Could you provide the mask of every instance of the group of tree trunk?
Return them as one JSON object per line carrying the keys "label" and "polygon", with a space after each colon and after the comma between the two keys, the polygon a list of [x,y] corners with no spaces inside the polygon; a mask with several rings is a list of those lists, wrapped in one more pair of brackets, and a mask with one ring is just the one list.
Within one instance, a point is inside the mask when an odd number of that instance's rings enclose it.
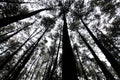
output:
{"label": "group of tree trunk", "polygon": [[112,55],[101,43],[93,34],[84,22],[82,18],[79,16],[81,21],[91,36],[97,45],[106,57],[108,61],[109,61],[111,65],[114,69],[119,77],[120,79],[120,71],[119,73],[120,69],[120,65],[119,64]]}
{"label": "group of tree trunk", "polygon": [[[67,13],[68,12],[63,10],[62,13],[63,20],[64,24],[63,25],[62,40],[61,40],[61,36],[60,34],[60,38],[57,50],[54,51],[56,52],[51,53],[52,55],[52,60],[48,62],[46,68],[44,72],[43,79],[44,80],[54,80],[53,74],[54,76],[58,63],[58,58],[60,46],[61,41],[62,41],[62,80],[79,80],[79,74],[77,70],[77,66],[78,62],[77,63],[77,58],[78,56],[79,62],[79,63],[81,66],[82,72],[86,80],[90,80],[89,79],[87,75],[83,65],[80,59],[79,53],[77,49],[76,50],[77,55],[75,53],[74,55],[73,49],[71,45],[70,38],[68,32],[68,28],[66,16]],[[14,66],[3,78],[3,80],[18,80],[18,76],[19,77],[21,72],[30,59],[34,52],[40,41],[44,35],[49,29],[49,27],[47,27],[42,34],[37,40],[37,41],[31,44],[31,45],[24,53]],[[95,37],[92,31],[91,31],[85,23],[80,15],[78,14],[79,17],[84,26],[94,41],[98,47],[102,52],[105,56],[106,58],[110,63],[114,70],[120,79],[120,66],[118,62],[110,51],[109,52],[106,48],[96,36]],[[87,47],[88,49],[91,53],[102,71],[106,79],[107,80],[115,80],[115,78],[98,57],[94,50],[93,49],[89,44],[82,34],[78,31],[80,30],[76,30],[76,31]],[[23,19],[28,18],[35,15],[36,14],[42,11],[49,10],[53,10],[53,8],[45,8],[43,9],[37,10],[29,13],[15,16],[8,17],[2,18],[0,20],[0,28],[6,27],[10,27],[6,25],[8,25],[14,22],[16,22]],[[1,63],[0,64],[0,70],[2,70],[7,63],[15,56],[28,41],[36,35],[34,34],[36,30],[35,30],[24,43],[19,46],[10,56]],[[34,22],[16,31],[12,34],[8,36],[3,39],[0,39],[0,43],[2,43],[8,40],[15,35],[27,27],[33,24],[34,24]],[[109,43],[119,52],[120,52],[114,44],[107,38],[103,35],[106,39],[107,43]],[[36,63],[38,63],[40,58],[37,58]],[[35,66],[35,68],[40,65],[36,64]],[[11,2],[11,1],[7,3],[17,3],[15,2]],[[31,79],[33,78],[34,74],[32,74]],[[0,1],[1,2],[7,2],[3,0],[4,1]],[[25,2],[20,2],[23,3]],[[56,55],[55,57],[53,56]],[[33,72],[35,72],[34,70]],[[26,78],[27,80],[27,77]]]}

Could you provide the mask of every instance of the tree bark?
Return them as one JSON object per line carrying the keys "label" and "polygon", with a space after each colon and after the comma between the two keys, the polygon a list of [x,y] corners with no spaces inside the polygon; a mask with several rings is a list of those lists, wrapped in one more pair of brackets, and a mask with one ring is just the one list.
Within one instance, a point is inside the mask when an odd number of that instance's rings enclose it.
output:
{"label": "tree bark", "polygon": [[79,62],[81,66],[84,77],[86,80],[89,80],[87,76],[86,72],[80,59],[79,54],[77,49],[76,48],[77,57],[78,55]]}
{"label": "tree bark", "polygon": [[29,60],[33,54],[35,49],[40,41],[41,39],[47,31],[48,29],[48,27],[38,39],[35,43],[35,44],[30,51],[25,57],[22,62],[17,68],[13,74],[12,74],[10,78],[6,79],[7,80],[17,80],[17,78],[19,75],[21,71]]}
{"label": "tree bark", "polygon": [[64,12],[63,17],[64,24],[63,27],[63,31],[62,46],[63,46],[62,49],[63,54],[62,55],[62,80],[78,80],[77,72],[76,63],[75,57],[73,52],[72,49],[70,42],[70,41],[67,28],[66,17]]}
{"label": "tree bark", "polygon": [[12,34],[8,36],[3,39],[0,40],[0,43],[2,43],[6,41],[21,31],[30,26],[34,24],[34,22],[30,24],[26,26],[25,26]]}
{"label": "tree bark", "polygon": [[96,61],[100,67],[106,78],[106,80],[115,80],[115,79],[112,75],[107,69],[102,62],[97,56],[92,48],[87,42],[83,36],[81,35],[79,31],[77,31],[84,42],[94,57]]}
{"label": "tree bark", "polygon": [[35,33],[33,32],[25,42],[16,50],[14,51],[16,52],[14,52],[4,61],[0,64],[0,70],[2,70],[5,65],[12,59],[14,55],[18,53],[23,46],[31,39],[31,36]]}
{"label": "tree bark", "polygon": [[2,3],[6,3],[19,4],[33,4],[34,3],[34,4],[39,2],[24,2],[17,1],[13,1],[1,0],[0,2]]}
{"label": "tree bark", "polygon": [[0,27],[2,27],[7,26],[7,25],[12,23],[15,22],[16,22],[23,19],[28,18],[42,11],[48,10],[52,10],[52,8],[43,8],[45,9],[41,9],[28,13],[15,16],[8,17],[0,19]]}
{"label": "tree bark", "polygon": [[58,56],[60,47],[61,39],[61,32],[60,34],[60,38],[58,47],[57,50],[56,54],[57,52],[55,60],[53,64],[53,68],[52,68],[49,80],[52,80],[53,75],[55,70],[57,66]]}
{"label": "tree bark", "polygon": [[112,55],[100,42],[94,35],[84,22],[81,17],[79,14],[79,16],[81,21],[91,36],[97,45],[103,53],[107,59],[110,63],[113,68],[117,74],[120,79],[120,65],[119,64]]}

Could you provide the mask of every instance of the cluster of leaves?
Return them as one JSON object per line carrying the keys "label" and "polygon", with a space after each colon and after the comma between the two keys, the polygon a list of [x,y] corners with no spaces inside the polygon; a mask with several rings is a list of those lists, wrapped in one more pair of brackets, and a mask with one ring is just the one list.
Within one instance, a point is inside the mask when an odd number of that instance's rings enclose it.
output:
{"label": "cluster of leaves", "polygon": [[[57,0],[48,0],[47,2],[43,0],[37,2],[44,3],[43,7],[48,7],[48,9],[42,9],[34,11],[29,13],[27,8],[22,6],[21,3],[26,3],[21,0],[12,0],[4,1],[0,3],[0,12],[1,10],[0,17],[1,19],[6,18],[10,19],[11,18],[16,19],[15,23],[16,22],[21,19],[26,19],[24,18],[32,17],[25,21],[7,25],[7,26],[0,28],[0,36],[1,36],[0,40],[1,46],[0,44],[0,49],[2,53],[1,57],[1,61],[8,64],[1,70],[0,78],[4,80],[10,80],[14,79],[16,80],[20,79],[48,80],[62,80],[62,61],[65,60],[69,62],[65,63],[68,64],[66,69],[70,70],[70,68],[75,68],[75,66],[71,66],[70,64],[76,65],[77,71],[77,75],[80,80],[83,79],[100,80],[108,78],[113,79],[118,79],[118,77],[113,69],[115,68],[110,58],[104,59],[105,60],[109,60],[106,62],[101,60],[99,56],[100,55],[106,56],[105,51],[107,51],[113,55],[112,59],[120,61],[119,56],[119,50],[114,43],[116,41],[117,45],[119,45],[118,41],[119,35],[119,23],[120,19],[118,18],[119,14],[116,12],[119,8],[119,2],[112,0],[111,1],[107,0],[91,0],[87,1],[81,0],[67,0],[63,1]],[[68,50],[69,54],[65,55],[67,57],[63,59],[63,53],[65,54],[61,49],[65,49],[61,45],[61,36],[67,36],[63,38],[63,45],[65,41],[66,54],[68,48],[71,49],[71,46],[69,44],[69,38],[67,33],[64,29],[62,30],[62,26],[67,27],[68,25],[68,30],[70,34],[70,40],[72,43],[73,48],[71,52]],[[54,8],[55,9],[45,14],[45,16],[39,17],[40,14],[33,16],[40,12],[46,10],[50,10]],[[48,14],[53,16],[51,17],[44,17]],[[109,61],[112,65],[112,66],[107,65]],[[72,59],[74,63],[70,62],[68,61]],[[106,35],[102,32],[104,31],[107,33]],[[74,51],[75,55],[73,59],[73,53]],[[76,71],[73,69],[73,74]],[[28,22],[32,20],[35,22]],[[20,35],[15,36],[17,33]],[[3,65],[1,62],[0,66]],[[36,4],[35,6],[40,6]],[[103,46],[99,48],[102,44]],[[111,21],[111,24],[108,23]],[[70,71],[71,75],[72,70]],[[75,75],[72,75],[70,78]],[[61,31],[63,34],[61,35]],[[26,40],[26,36],[28,37]],[[95,34],[96,36],[92,35]],[[98,46],[97,48],[96,43]],[[12,56],[12,58],[9,57]]]}

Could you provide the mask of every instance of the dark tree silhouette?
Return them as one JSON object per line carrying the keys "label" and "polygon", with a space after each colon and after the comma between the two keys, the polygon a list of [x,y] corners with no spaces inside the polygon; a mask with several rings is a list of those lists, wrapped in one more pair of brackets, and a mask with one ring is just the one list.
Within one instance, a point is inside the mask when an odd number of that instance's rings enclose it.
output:
{"label": "dark tree silhouette", "polygon": [[54,59],[53,67],[51,71],[50,78],[47,80],[52,80],[55,70],[57,66],[58,58],[59,52],[61,41],[61,32],[60,34],[60,38],[58,46],[56,53],[57,53],[56,56],[55,61]]}
{"label": "dark tree silhouette", "polygon": [[106,37],[108,36],[104,35],[102,31],[100,31],[97,27],[97,37],[99,41],[104,45],[102,46],[105,46],[107,50],[109,50],[114,57],[119,63],[120,59],[120,55],[119,57],[120,49],[119,51],[118,47],[116,47],[115,43],[111,40],[108,38],[110,36]]}
{"label": "dark tree silhouette", "polygon": [[89,80],[87,76],[86,72],[82,63],[80,59],[79,53],[77,47],[78,46],[74,46],[77,54],[77,56],[79,60],[80,66],[81,66],[84,77],[86,80]]}
{"label": "dark tree silhouette", "polygon": [[106,57],[108,61],[109,61],[111,65],[114,69],[119,77],[120,79],[120,66],[113,56],[112,55],[100,42],[93,34],[87,26],[79,14],[79,17],[81,21],[91,36],[97,45],[101,50]]}
{"label": "dark tree silhouette", "polygon": [[38,44],[41,39],[47,31],[49,29],[48,27],[38,39],[34,44],[33,42],[33,45],[29,48],[31,48],[30,51],[28,51],[24,54],[28,53],[24,58],[22,62],[13,73],[13,74],[9,76],[11,77],[6,77],[8,78],[3,80],[14,80],[12,79],[16,80],[19,75],[21,71],[24,67],[25,65],[29,60],[34,52],[34,51]]}
{"label": "dark tree silhouette", "polygon": [[5,60],[0,64],[0,70],[3,69],[4,66],[12,59],[14,55],[18,53],[25,44],[33,37],[34,37],[33,34],[34,34],[36,30],[35,30],[24,43],[16,50],[14,51],[16,52],[14,52]]}
{"label": "dark tree silhouette", "polygon": [[0,40],[0,43],[4,43],[3,42],[8,40],[15,35],[26,28],[34,24],[34,23],[35,22],[31,23],[30,24],[25,26],[12,34],[8,36],[3,39]]}
{"label": "dark tree silhouette", "polygon": [[110,73],[104,65],[97,56],[92,48],[87,42],[83,36],[81,35],[79,31],[77,31],[84,42],[88,48],[90,50],[96,61],[100,67],[106,78],[106,80],[115,80],[111,73]]}
{"label": "dark tree silhouette", "polygon": [[34,4],[32,3],[36,4],[38,2],[29,2],[17,1],[13,1],[1,0],[0,2],[3,3],[3,2],[7,3],[18,4]]}
{"label": "dark tree silhouette", "polygon": [[62,45],[63,47],[62,48],[63,52],[62,57],[62,80],[78,80],[76,68],[76,62],[74,54],[72,50],[72,47],[71,46],[69,37],[67,27],[66,17],[65,14],[66,14],[64,11],[63,15],[63,19],[64,23],[63,28],[63,32]]}
{"label": "dark tree silhouette", "polygon": [[42,11],[48,10],[52,10],[54,8],[43,8],[45,9],[40,9],[26,14],[23,14],[15,16],[8,17],[0,19],[0,24],[1,22],[0,27],[8,26],[7,25],[11,23],[16,22],[23,19],[28,18]]}
{"label": "dark tree silhouette", "polygon": [[[105,0],[99,1],[95,0],[91,0],[87,2],[83,0],[62,0],[64,1],[57,0],[53,0],[43,1],[45,0],[35,2],[31,2],[31,0],[29,0],[26,3],[25,0],[0,0],[0,56],[0,79],[3,80],[28,80],[26,79],[33,80],[78,80],[83,79],[87,80],[92,79],[99,80],[103,79],[108,80],[114,80],[120,78],[120,64],[118,63],[119,59],[119,55],[114,55],[114,53],[119,53],[120,51],[113,42],[108,39],[100,30],[97,30],[100,35],[96,37],[89,27],[88,27],[86,23],[91,24],[90,27],[95,27],[94,25],[100,26],[106,25],[110,21],[113,26],[119,26],[119,20],[117,10],[120,2],[114,1]],[[107,65],[104,61],[102,62],[91,46],[87,41],[87,39],[94,44],[91,45],[97,45],[111,65]],[[32,7],[41,7],[41,3],[44,8],[42,9],[34,10],[31,12],[27,11],[29,10],[26,5],[30,5]],[[32,17],[30,21],[26,20],[31,24],[26,25],[18,24],[19,19],[23,21],[19,23],[23,23],[25,19]],[[84,30],[87,31],[91,37],[90,38],[82,36],[84,34]],[[43,11],[49,11],[49,13],[44,15],[45,14],[37,14]],[[21,37],[19,37],[19,32],[23,32]],[[107,15],[106,19],[101,19],[102,17]],[[119,30],[116,31],[116,36],[118,36]],[[71,43],[70,38],[73,42],[73,48]],[[15,38],[22,38],[20,39],[11,40]],[[31,22],[31,21],[36,19],[36,22]],[[90,58],[91,54],[92,54],[94,58]],[[92,24],[92,21],[95,21],[95,24]],[[92,53],[88,56],[89,51]],[[112,29],[114,33],[116,29]],[[50,46],[46,45],[50,42]],[[20,28],[19,27],[20,25],[24,26]],[[83,30],[82,34],[79,31]],[[86,21],[88,22],[84,22],[84,18]],[[80,26],[82,22],[83,26]],[[32,25],[34,27],[28,27]],[[32,30],[36,30],[33,33]],[[70,30],[70,36],[68,31]],[[46,36],[45,33],[49,33]],[[63,20],[63,25],[61,24]],[[60,29],[62,25],[62,30]],[[62,46],[60,45],[62,41]],[[81,55],[78,54],[81,52]],[[113,19],[117,19],[113,21]],[[18,23],[14,23],[14,22],[18,22]],[[118,29],[118,27],[114,27]],[[74,43],[76,43],[76,47],[75,45]],[[87,34],[84,35],[88,36]],[[60,36],[59,34],[60,31]]]}

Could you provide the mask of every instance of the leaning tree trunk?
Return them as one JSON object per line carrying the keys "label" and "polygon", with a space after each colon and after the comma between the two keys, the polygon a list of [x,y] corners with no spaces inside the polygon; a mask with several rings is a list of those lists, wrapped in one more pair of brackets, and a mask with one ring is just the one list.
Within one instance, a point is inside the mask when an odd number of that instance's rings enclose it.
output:
{"label": "leaning tree trunk", "polygon": [[47,80],[52,80],[52,78],[57,67],[58,58],[60,46],[61,40],[61,34],[60,32],[60,37],[58,47],[56,53],[57,53],[56,56],[55,61],[54,59],[53,67],[51,71],[50,78]]}
{"label": "leaning tree trunk", "polygon": [[[43,74],[42,68],[41,68],[44,62],[44,59],[39,66],[38,68],[40,69],[36,72],[36,75],[34,80],[39,80],[38,77],[42,77],[41,73],[40,75],[40,70]],[[26,80],[26,79],[25,78],[25,80]]]}
{"label": "leaning tree trunk", "polygon": [[21,31],[30,26],[34,24],[34,22],[30,23],[29,25],[25,26],[12,34],[0,40],[0,43],[2,43],[8,40],[12,37],[17,34]]}
{"label": "leaning tree trunk", "polygon": [[73,52],[72,49],[70,42],[70,41],[67,28],[66,17],[64,12],[63,17],[64,23],[63,27],[63,31],[62,46],[63,46],[62,49],[63,52],[62,57],[62,80],[78,80],[77,74],[76,63],[75,57]]}
{"label": "leaning tree trunk", "polygon": [[87,42],[83,36],[81,35],[79,31],[77,31],[84,42],[94,57],[96,61],[100,67],[106,78],[106,80],[115,80],[111,73],[110,73],[101,61],[97,56],[92,48]]}
{"label": "leaning tree trunk", "polygon": [[114,43],[115,42],[113,42],[101,31],[97,28],[97,32],[98,30],[101,34],[102,35],[106,38],[109,43],[120,53],[120,50],[118,48]]}
{"label": "leaning tree trunk", "polygon": [[97,80],[101,80],[99,76],[92,65],[93,64],[90,65],[92,69],[93,70],[95,75],[97,79]]}
{"label": "leaning tree trunk", "polygon": [[97,45],[103,53],[107,59],[110,63],[113,68],[117,74],[120,79],[120,65],[119,64],[112,55],[100,42],[94,35],[85,23],[80,15],[79,16],[81,21],[87,30],[88,32],[91,36]]}
{"label": "leaning tree trunk", "polygon": [[[20,61],[21,62],[20,64],[18,63],[17,64],[19,64],[18,67],[16,69],[12,74],[10,72],[8,76],[8,78],[6,77],[4,80],[16,80],[20,73],[20,72],[23,69],[26,63],[28,62],[34,52],[34,51],[42,37],[41,39],[47,31],[49,28],[48,27],[38,39],[35,43],[33,43],[33,45],[30,47],[31,50],[30,51],[28,51],[25,54],[27,53],[27,55],[26,56],[24,56],[24,59],[21,58],[22,62]],[[12,71],[11,72],[12,72]],[[11,75],[10,74],[11,74]],[[10,75],[10,76],[9,75]]]}
{"label": "leaning tree trunk", "polygon": [[[33,79],[36,72],[36,68],[39,66],[40,56],[38,60],[39,61],[37,61],[33,71],[31,75],[32,75],[30,79],[31,80],[35,80]],[[18,77],[18,79],[19,79],[19,78]]]}
{"label": "leaning tree trunk", "polygon": [[[53,52],[51,53],[52,55],[51,56],[51,60],[47,68],[46,69],[46,73],[44,75],[43,80],[49,80],[51,72],[52,64],[53,66],[54,57],[53,57],[55,53],[55,51],[51,51]],[[54,45],[54,50],[55,50],[55,48],[56,42]]]}
{"label": "leaning tree trunk", "polygon": [[[114,57],[115,59],[116,57],[116,59],[119,63],[120,59],[120,55],[119,57],[120,50],[119,50],[117,46],[116,48],[116,46],[113,41],[112,41],[105,35],[104,34],[104,33],[97,28],[96,31],[97,29],[98,39],[101,39],[101,38],[103,39],[99,41],[102,43],[106,48],[107,46],[107,50],[109,50],[112,54]],[[100,38],[99,37],[100,34]]]}
{"label": "leaning tree trunk", "polygon": [[8,73],[4,78],[3,76],[3,80],[9,80],[10,78],[19,66],[22,62],[22,61],[26,55],[25,54],[29,54],[27,53],[31,50],[35,43],[34,43],[23,53],[26,53],[22,55],[21,57],[14,66]]}
{"label": "leaning tree trunk", "polygon": [[[52,61],[48,61],[44,71],[44,73],[42,77],[42,80],[45,80],[46,78],[46,77],[48,70],[49,66],[51,63],[50,62]],[[50,57],[49,56],[49,58],[50,58]]]}
{"label": "leaning tree trunk", "polygon": [[1,0],[0,3],[5,3],[18,4],[33,4],[34,3],[34,4],[38,2],[30,2],[17,1],[9,1]]}
{"label": "leaning tree trunk", "polygon": [[42,11],[49,10],[53,9],[51,8],[44,8],[46,9],[41,9],[28,13],[15,16],[8,17],[0,19],[0,27],[2,27],[6,26],[11,23],[16,22],[23,19],[28,18]]}
{"label": "leaning tree trunk", "polygon": [[34,36],[32,35],[36,32],[33,32],[25,42],[16,50],[4,61],[0,64],[0,70],[3,69],[4,66],[12,59],[14,55],[18,53],[23,46]]}
{"label": "leaning tree trunk", "polygon": [[[28,76],[31,75],[30,71],[31,73],[33,66],[36,64],[34,63],[38,63],[36,65],[40,64],[39,63],[40,58],[41,59],[39,55],[33,62],[30,66],[29,70],[27,70],[29,71],[24,74],[27,74],[25,78],[23,79],[27,80]],[[36,69],[35,67],[34,69]],[[18,79],[19,79],[19,78],[18,77]]]}
{"label": "leaning tree trunk", "polygon": [[76,50],[77,56],[78,57],[80,66],[81,66],[82,72],[84,76],[85,80],[89,80],[87,76],[86,72],[82,63],[80,59],[79,53],[77,48],[74,50]]}

